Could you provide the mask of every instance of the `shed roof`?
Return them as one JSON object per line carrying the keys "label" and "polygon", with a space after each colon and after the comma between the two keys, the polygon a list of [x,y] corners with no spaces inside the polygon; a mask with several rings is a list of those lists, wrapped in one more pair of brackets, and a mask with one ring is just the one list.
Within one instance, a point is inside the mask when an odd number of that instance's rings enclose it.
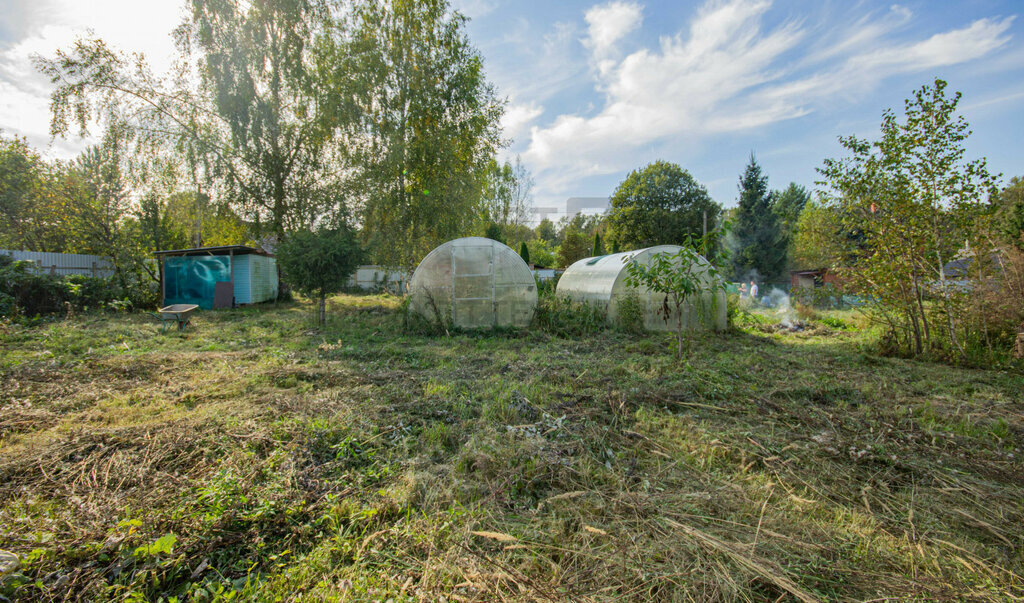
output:
{"label": "shed roof", "polygon": [[228,245],[226,246],[218,246],[191,248],[185,249],[158,251],[154,254],[158,256],[165,256],[169,255],[180,256],[222,255],[238,255],[255,254],[267,256],[272,256],[264,250],[242,245]]}

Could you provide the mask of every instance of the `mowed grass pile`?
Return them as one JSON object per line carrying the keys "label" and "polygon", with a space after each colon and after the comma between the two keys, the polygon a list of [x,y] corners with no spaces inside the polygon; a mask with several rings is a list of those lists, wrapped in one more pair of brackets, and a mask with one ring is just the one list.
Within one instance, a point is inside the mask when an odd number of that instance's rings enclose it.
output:
{"label": "mowed grass pile", "polygon": [[0,595],[13,600],[365,600],[420,601],[568,600],[761,601],[894,598],[1004,600],[1024,596],[1024,376],[1009,370],[973,370],[879,357],[864,351],[867,336],[834,316],[803,333],[781,333],[748,317],[743,330],[696,339],[689,362],[678,363],[668,351],[669,336],[602,331],[569,339],[536,328],[522,333],[429,335],[405,331],[398,298],[341,295],[331,301],[329,327],[312,330],[308,304],[200,313],[194,332],[161,334],[157,324],[140,315],[88,316],[31,328],[3,325],[0,335],[0,548],[18,555],[21,565],[0,580]]}

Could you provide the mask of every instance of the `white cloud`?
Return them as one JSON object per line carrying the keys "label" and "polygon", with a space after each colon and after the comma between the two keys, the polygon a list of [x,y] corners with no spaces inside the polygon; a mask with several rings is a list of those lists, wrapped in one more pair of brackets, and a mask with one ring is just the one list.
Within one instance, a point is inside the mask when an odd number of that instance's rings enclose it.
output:
{"label": "white cloud", "polygon": [[790,20],[766,29],[762,22],[771,5],[768,0],[710,0],[698,11],[686,30],[660,40],[657,47],[640,49],[622,58],[598,58],[595,52],[603,48],[606,55],[627,29],[604,29],[600,35],[594,32],[593,8],[585,15],[591,26],[590,46],[601,63],[595,73],[594,90],[604,95],[605,103],[596,114],[562,114],[543,127],[533,126],[524,159],[537,174],[538,186],[553,194],[563,192],[586,176],[610,174],[635,165],[638,153],[671,140],[677,146],[694,146],[710,134],[744,130],[806,115],[837,96],[862,94],[891,76],[966,62],[988,55],[1008,42],[1011,18],[999,20],[986,19],[918,41],[894,43],[885,38],[911,18],[907,10],[897,6],[881,16],[863,19],[843,34]]}
{"label": "white cloud", "polygon": [[527,126],[542,114],[544,109],[540,106],[533,102],[522,104],[510,104],[506,109],[501,121],[503,131],[503,135],[507,138],[514,139],[525,130]]}
{"label": "white cloud", "polygon": [[[49,0],[39,3],[15,0],[20,21],[18,33],[21,38],[8,40],[0,54],[0,130],[26,136],[37,148],[45,148],[49,142],[49,96],[52,86],[45,77],[33,68],[30,57],[35,54],[52,58],[58,49],[67,49],[78,36],[99,36],[119,50],[143,53],[157,72],[168,70],[175,56],[171,30],[181,22],[183,0],[142,2],[130,0],[95,0],[87,3],[76,0]],[[52,152],[62,158],[73,156],[85,145],[82,140],[55,141]]]}
{"label": "white cloud", "polygon": [[588,36],[584,43],[599,59],[613,50],[616,43],[630,33],[640,27],[643,18],[641,6],[635,3],[617,1],[593,7],[585,13],[585,20],[588,25]]}

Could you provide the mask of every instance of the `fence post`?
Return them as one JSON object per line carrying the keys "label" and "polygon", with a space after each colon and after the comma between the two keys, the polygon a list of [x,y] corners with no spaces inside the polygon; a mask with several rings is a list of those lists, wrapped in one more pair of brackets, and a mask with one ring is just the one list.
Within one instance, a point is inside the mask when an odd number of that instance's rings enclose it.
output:
{"label": "fence post", "polygon": [[56,264],[52,264],[50,270],[51,277],[52,276],[56,276],[57,272],[57,268]]}
{"label": "fence post", "polygon": [[93,260],[91,267],[91,276],[94,277],[96,276],[97,267],[97,263]]}

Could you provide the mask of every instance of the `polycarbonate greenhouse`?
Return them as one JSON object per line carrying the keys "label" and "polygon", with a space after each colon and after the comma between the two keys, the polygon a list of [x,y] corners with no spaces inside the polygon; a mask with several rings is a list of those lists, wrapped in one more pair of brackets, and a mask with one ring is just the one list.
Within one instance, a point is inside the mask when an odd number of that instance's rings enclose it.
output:
{"label": "polycarbonate greenhouse", "polygon": [[[627,282],[628,273],[627,264],[632,261],[649,264],[654,255],[660,253],[674,254],[681,250],[679,246],[663,245],[628,252],[582,259],[567,268],[558,282],[556,292],[558,296],[578,302],[583,302],[606,310],[609,322],[619,323],[619,310],[628,298],[636,301],[636,308],[642,312],[643,326],[649,330],[668,331],[677,329],[677,316],[672,307],[667,320],[663,313],[665,295],[652,291],[645,287],[630,287]],[[685,329],[725,329],[727,324],[726,297],[724,290],[714,286],[713,276],[708,273],[709,263],[702,257],[698,256],[704,270],[698,273],[706,279],[706,289],[699,299],[683,307],[684,316],[683,325]]]}
{"label": "polycarbonate greenhouse", "polygon": [[432,322],[440,321],[463,329],[503,327],[526,327],[531,322],[537,305],[537,289],[535,280],[528,266],[514,250],[497,241],[479,237],[466,237],[447,242],[430,252],[421,262],[415,271],[409,285],[410,309]]}

